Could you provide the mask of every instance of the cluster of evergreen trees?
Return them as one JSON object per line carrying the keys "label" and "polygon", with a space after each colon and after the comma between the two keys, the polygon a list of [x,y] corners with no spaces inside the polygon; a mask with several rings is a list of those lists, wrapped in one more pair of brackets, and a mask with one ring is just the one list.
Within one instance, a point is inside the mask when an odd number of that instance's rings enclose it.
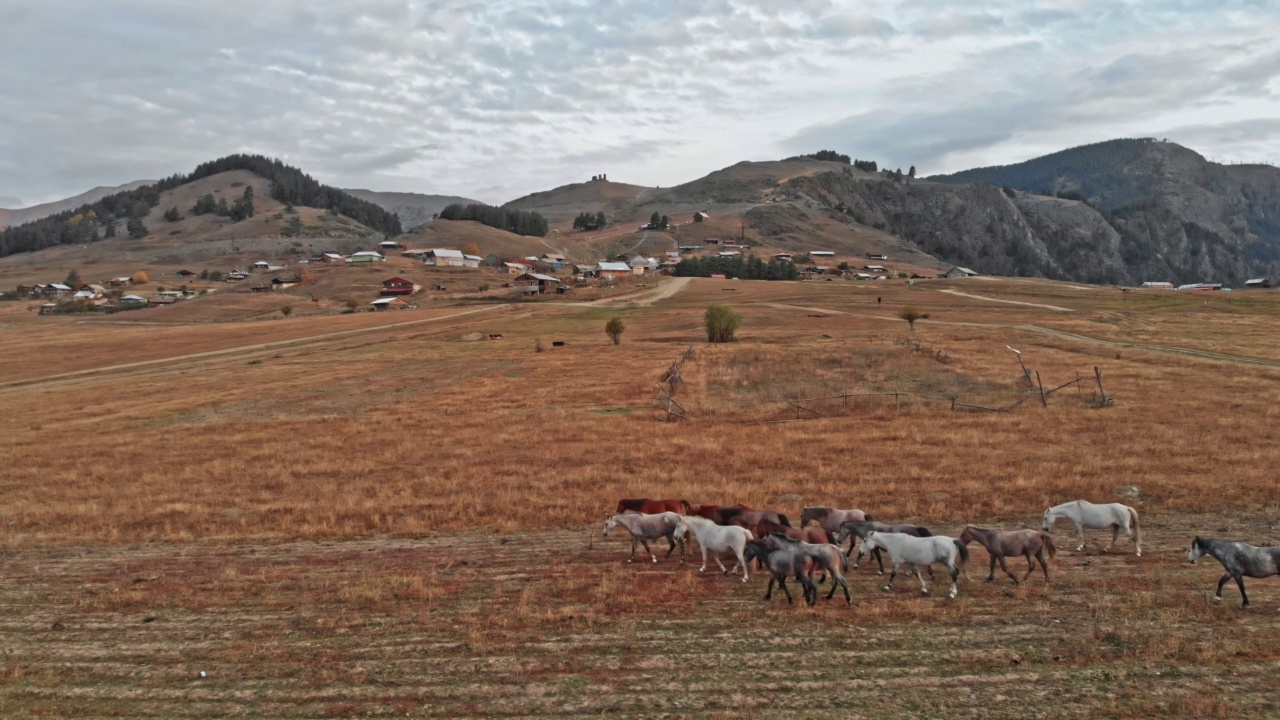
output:
{"label": "cluster of evergreen trees", "polygon": [[[252,186],[246,188],[241,198],[236,200],[234,204],[229,206],[225,198],[214,199],[213,194],[207,194],[197,199],[192,211],[193,215],[215,214],[219,216],[229,217],[236,222],[253,217],[255,213],[253,201],[254,197]],[[170,213],[178,214],[175,207],[165,214],[166,219],[170,219]]]}
{"label": "cluster of evergreen trees", "polygon": [[517,210],[477,203],[464,205],[459,202],[445,207],[439,214],[439,219],[452,220],[472,220],[488,226],[497,228],[521,235],[543,237],[548,233],[548,225],[546,220],[540,213]]}
{"label": "cluster of evergreen trees", "polygon": [[767,263],[754,254],[748,257],[738,256],[723,257],[719,256],[691,257],[683,259],[676,265],[674,275],[681,277],[709,277],[714,274],[722,274],[728,277],[756,280],[796,280],[799,276],[799,270],[793,262],[772,257]]}
{"label": "cluster of evergreen trees", "polygon": [[802,159],[812,159],[824,161],[838,162],[845,164],[850,164],[851,160],[849,155],[830,150],[820,150],[819,152],[798,156]]}
{"label": "cluster of evergreen trees", "polygon": [[607,224],[606,215],[601,211],[594,214],[587,212],[580,213],[575,218],[573,225],[573,229],[577,230],[592,231],[604,228]]}
{"label": "cluster of evergreen trees", "polygon": [[[95,202],[0,232],[0,257],[67,244],[83,244],[115,236],[118,223],[123,220],[130,235],[138,238],[148,234],[142,219],[159,203],[161,193],[199,179],[232,170],[247,170],[271,181],[271,197],[283,203],[328,209],[390,236],[402,234],[399,218],[376,205],[320,183],[302,172],[279,161],[256,155],[233,155],[200,165],[189,175],[174,175],[153,184],[107,196]],[[239,219],[253,216],[252,198],[250,194],[227,209],[226,216]],[[222,209],[215,205],[214,213]]]}
{"label": "cluster of evergreen trees", "polygon": [[876,161],[872,160],[864,161],[859,159],[853,162],[853,166],[858,169],[867,172],[874,173],[878,172],[878,165]]}
{"label": "cluster of evergreen trees", "polygon": [[668,216],[655,211],[652,214],[649,221],[649,227],[654,229],[667,230],[669,227],[670,222]]}

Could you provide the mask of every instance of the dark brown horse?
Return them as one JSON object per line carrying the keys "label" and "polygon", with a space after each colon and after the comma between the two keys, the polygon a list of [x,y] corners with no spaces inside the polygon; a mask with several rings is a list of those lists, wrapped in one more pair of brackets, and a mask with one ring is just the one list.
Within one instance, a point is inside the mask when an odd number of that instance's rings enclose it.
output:
{"label": "dark brown horse", "polygon": [[989,583],[994,581],[994,570],[997,563],[1018,584],[1019,580],[1009,569],[1004,561],[1006,557],[1024,556],[1028,563],[1028,569],[1021,582],[1026,581],[1034,570],[1037,560],[1042,568],[1046,582],[1049,583],[1049,571],[1044,555],[1046,549],[1050,558],[1056,557],[1056,549],[1048,533],[1029,529],[1010,531],[1001,531],[967,526],[958,539],[966,545],[974,541],[979,542],[990,554],[990,567],[989,576],[984,582]]}
{"label": "dark brown horse", "polygon": [[674,512],[678,514],[682,513],[682,503],[686,505],[685,501],[677,499],[660,499],[635,498],[631,499],[623,499],[618,502],[616,513],[633,512],[644,514],[658,514],[664,512]]}
{"label": "dark brown horse", "polygon": [[681,500],[681,512],[685,515],[692,515],[706,518],[723,525],[728,523],[718,521],[722,516],[721,511],[738,509],[745,510],[751,510],[748,506],[741,504],[730,506],[708,505],[692,505],[685,500]]}
{"label": "dark brown horse", "polygon": [[732,522],[738,518],[745,523],[745,527],[751,527],[757,524],[763,519],[787,527],[792,527],[790,521],[784,514],[769,510],[756,510],[738,507],[722,507],[716,510],[715,516],[711,518],[715,523],[723,525],[740,524]]}

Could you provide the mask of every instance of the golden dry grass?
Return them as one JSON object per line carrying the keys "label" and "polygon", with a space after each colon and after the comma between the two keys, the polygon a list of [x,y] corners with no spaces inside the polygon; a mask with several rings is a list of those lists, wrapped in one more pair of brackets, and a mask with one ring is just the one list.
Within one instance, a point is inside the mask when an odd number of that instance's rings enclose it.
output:
{"label": "golden dry grass", "polygon": [[[1278,596],[1274,580],[1251,581],[1255,614],[1204,603],[1218,572],[1185,564],[1185,543],[1197,532],[1267,543],[1280,516],[1280,492],[1271,470],[1280,367],[1188,357],[1176,351],[1198,320],[1211,325],[1221,307],[1191,304],[1172,315],[1108,292],[1047,283],[971,284],[739,283],[695,280],[676,296],[646,308],[527,303],[423,324],[62,379],[39,380],[70,368],[242,346],[262,328],[288,328],[295,338],[403,319],[411,313],[163,327],[12,321],[4,371],[27,385],[0,387],[1,541],[7,547],[0,601],[11,613],[4,635],[24,648],[0,673],[0,705],[7,714],[82,715],[96,698],[116,697],[108,715],[575,714],[764,716],[781,707],[805,717],[833,712],[827,692],[852,714],[892,718],[927,712],[959,717],[1238,716],[1268,709]],[[694,502],[740,502],[795,513],[807,503],[862,507],[884,518],[914,519],[951,531],[968,522],[1033,525],[1046,505],[1082,496],[1105,502],[1138,485],[1149,553],[1060,557],[1061,587],[965,587],[958,603],[913,598],[905,578],[898,597],[884,598],[860,575],[854,610],[826,606],[815,613],[759,603],[760,585],[620,567],[621,539],[585,545],[597,519],[624,496],[685,497]],[[829,408],[825,418],[772,425],[796,397],[899,386],[997,400],[1022,396],[1008,343],[1052,385],[1101,366],[1115,406],[1092,409],[1072,390],[1001,413],[954,412],[938,401]],[[1115,348],[1026,329],[1058,327],[1063,312],[943,295],[937,287],[1075,309],[1070,332],[1106,340],[1115,317],[1147,323],[1159,349]],[[692,420],[662,424],[649,401],[663,369],[692,343],[697,348],[678,396]],[[745,316],[740,343],[709,348],[700,342],[700,316],[707,303],[728,301]],[[1230,307],[1249,339],[1273,328],[1272,294]],[[931,314],[912,334],[895,314],[906,303]],[[603,325],[616,313],[627,323],[621,346],[611,346]],[[947,350],[951,363],[937,363],[899,341]],[[1266,357],[1246,340],[1221,352]],[[216,669],[214,684],[190,679],[197,665]],[[647,711],[636,703],[656,688],[664,703]],[[465,342],[469,332],[502,333],[502,341]],[[970,580],[986,570],[977,550]],[[121,692],[141,676],[148,690]]]}

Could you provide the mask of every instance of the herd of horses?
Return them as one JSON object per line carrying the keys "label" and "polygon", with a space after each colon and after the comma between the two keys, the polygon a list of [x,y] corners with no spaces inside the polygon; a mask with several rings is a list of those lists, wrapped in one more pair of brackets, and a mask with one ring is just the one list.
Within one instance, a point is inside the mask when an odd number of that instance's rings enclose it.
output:
{"label": "herd of horses", "polygon": [[[709,554],[725,575],[741,570],[743,583],[749,579],[748,567],[753,561],[770,575],[765,600],[771,599],[775,583],[790,602],[794,600],[785,582],[791,578],[802,587],[805,601],[812,606],[817,600],[817,585],[831,579],[828,601],[841,589],[848,604],[852,599],[845,574],[856,548],[855,569],[868,554],[877,561],[878,575],[884,575],[883,552],[890,557],[890,575],[882,590],[889,593],[900,570],[906,567],[915,575],[925,596],[930,592],[923,573],[933,579],[932,566],[943,564],[951,581],[948,598],[957,597],[957,581],[969,557],[968,546],[975,541],[987,551],[991,563],[985,583],[994,582],[996,564],[1016,583],[1026,582],[1039,564],[1046,583],[1050,582],[1049,562],[1058,552],[1049,533],[1058,520],[1069,520],[1076,528],[1079,552],[1085,549],[1084,529],[1112,530],[1112,537],[1103,552],[1109,552],[1123,532],[1134,544],[1136,555],[1141,556],[1141,529],[1136,509],[1120,503],[1095,504],[1081,499],[1050,507],[1043,514],[1042,529],[996,530],[967,525],[958,537],[937,535],[921,525],[882,523],[860,509],[804,507],[796,524],[780,512],[744,506],[694,505],[683,499],[638,499],[621,499],[615,513],[605,518],[604,535],[621,526],[631,537],[630,563],[641,545],[655,564],[658,560],[648,542],[666,539],[668,559],[679,546],[681,563],[685,561],[688,536],[695,538],[703,556],[699,572],[706,571]],[[1221,601],[1223,585],[1234,578],[1242,595],[1242,608],[1249,605],[1242,577],[1262,578],[1280,574],[1280,547],[1256,547],[1244,543],[1195,537],[1188,558],[1192,564],[1206,554],[1218,560],[1226,571],[1218,583],[1215,600]],[[1024,557],[1028,566],[1021,579],[1006,565],[1006,558]],[[736,561],[732,569],[726,568],[720,556],[730,552]]]}

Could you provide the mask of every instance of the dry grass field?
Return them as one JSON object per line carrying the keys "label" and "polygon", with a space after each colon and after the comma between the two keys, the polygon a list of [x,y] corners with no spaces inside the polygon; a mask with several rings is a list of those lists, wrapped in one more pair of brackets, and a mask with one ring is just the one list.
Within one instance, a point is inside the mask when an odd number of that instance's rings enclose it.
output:
{"label": "dry grass field", "polygon": [[[156,326],[39,318],[0,305],[0,453],[0,607],[0,713],[6,716],[299,717],[637,716],[700,717],[1259,717],[1274,713],[1280,579],[1248,581],[1254,608],[1242,613],[1233,587],[1221,605],[1207,601],[1221,569],[1209,558],[1188,566],[1185,549],[1196,533],[1270,544],[1280,532],[1280,487],[1273,474],[1280,353],[1275,341],[1280,293],[1160,294],[1027,281],[769,283],[693,280],[668,299],[642,293],[618,301],[439,305],[412,312]],[[762,601],[763,577],[745,584],[668,561],[629,567],[622,537],[599,538],[601,520],[621,496],[745,503],[797,515],[803,504],[846,506],[955,533],[966,523],[1035,527],[1045,506],[1077,497],[1134,502],[1142,514],[1146,553],[1135,559],[1127,542],[1103,556],[1099,532],[1079,554],[1062,524],[1053,585],[984,584],[987,555],[977,547],[957,600],[922,596],[907,577],[887,596],[866,566],[850,573],[854,605],[821,602],[815,610]],[[690,419],[666,424],[651,402],[663,370],[692,344],[678,396]],[[737,343],[707,347],[700,336],[701,313],[710,302],[731,303],[745,318]],[[1081,375],[1087,380],[1042,402],[1015,382],[1021,371],[1009,345],[1052,387]],[[898,389],[911,395],[813,402],[801,422],[789,400]],[[1116,401],[1110,408],[1088,406],[1095,365]],[[621,345],[610,345],[602,327],[616,313],[627,323]],[[929,314],[912,333],[897,314],[907,305]],[[952,411],[947,397],[1008,412]],[[502,334],[503,340],[466,341],[468,333]]]}

